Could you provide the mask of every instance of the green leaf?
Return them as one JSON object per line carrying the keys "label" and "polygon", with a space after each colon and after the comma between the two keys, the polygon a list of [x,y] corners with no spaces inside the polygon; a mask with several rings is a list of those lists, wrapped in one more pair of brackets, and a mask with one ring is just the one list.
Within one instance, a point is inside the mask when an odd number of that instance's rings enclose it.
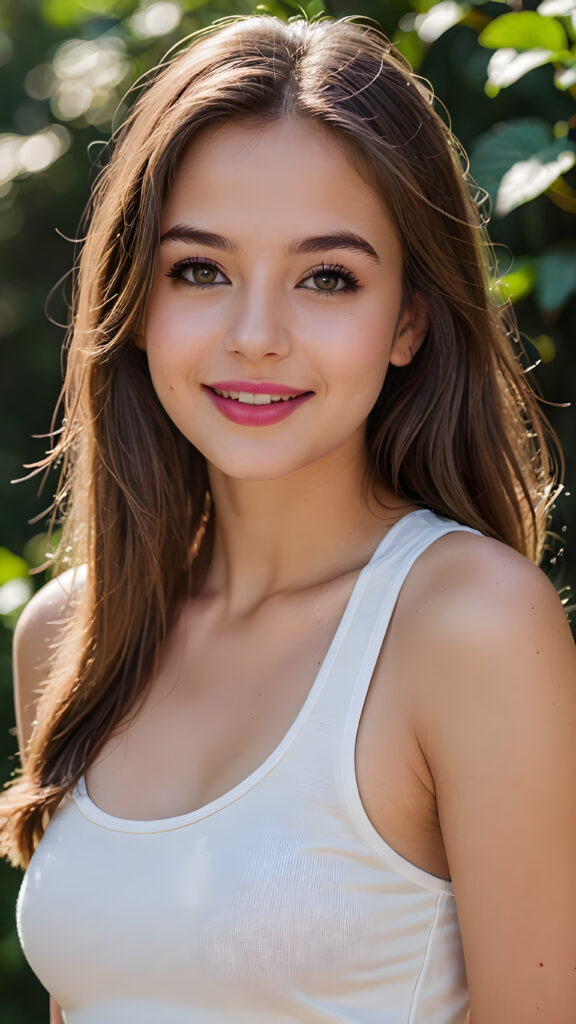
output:
{"label": "green leaf", "polygon": [[132,0],[40,0],[40,6],[43,18],[48,24],[63,28],[85,22],[89,22],[96,16],[104,16],[115,19],[133,13],[136,5]]}
{"label": "green leaf", "polygon": [[490,95],[495,95],[494,90],[507,87],[517,81],[530,71],[551,61],[555,55],[554,51],[542,49],[536,49],[520,52],[512,48],[497,49],[492,56],[488,65],[488,75],[487,84]]}
{"label": "green leaf", "polygon": [[533,290],[536,280],[536,265],[534,259],[529,257],[515,259],[512,269],[499,280],[498,287],[503,299],[508,299],[514,304],[527,295]]}
{"label": "green leaf", "polygon": [[553,144],[527,160],[517,162],[504,174],[499,187],[495,207],[495,216],[503,216],[541,194],[559,177],[573,167],[576,162],[576,149],[562,140],[556,140]]}
{"label": "green leaf", "polygon": [[89,15],[76,0],[42,0],[41,5],[42,16],[47,23],[58,28],[67,28],[85,20],[89,20]]}
{"label": "green leaf", "polygon": [[14,579],[25,578],[29,576],[29,569],[26,561],[5,548],[0,547],[0,586]]}
{"label": "green leaf", "polygon": [[399,29],[392,38],[392,42],[409,62],[413,68],[418,69],[422,62],[427,51],[426,45],[421,39],[415,30],[406,31]]}
{"label": "green leaf", "polygon": [[478,184],[489,192],[494,204],[495,215],[503,217],[519,206],[529,201],[546,190],[556,179],[576,163],[576,146],[568,140],[554,138],[552,126],[540,119],[522,118],[499,123],[491,131],[480,136],[471,150],[471,172]]}
{"label": "green leaf", "polygon": [[418,14],[415,19],[415,27],[421,39],[427,43],[432,43],[442,36],[449,29],[465,18],[470,8],[469,4],[456,0],[443,0],[432,7],[425,13]]}
{"label": "green leaf", "polygon": [[483,47],[495,49],[511,47],[518,51],[537,49],[545,49],[555,51],[566,49],[568,44],[565,30],[559,22],[552,18],[544,17],[534,11],[521,11],[502,15],[490,22],[479,35],[478,41]]}
{"label": "green leaf", "polygon": [[29,579],[21,578],[15,578],[0,586],[0,617],[3,623],[10,628],[15,627],[16,619],[12,618],[28,601],[32,595],[32,585]]}
{"label": "green leaf", "polygon": [[0,620],[9,630],[14,628],[18,617],[19,611],[32,595],[32,586],[29,576],[29,568],[26,561],[5,548],[0,548]]}
{"label": "green leaf", "polygon": [[537,266],[536,295],[539,306],[543,311],[550,312],[559,310],[576,291],[576,241],[567,241],[548,250],[540,256]]}
{"label": "green leaf", "polygon": [[326,14],[326,6],[323,0],[310,0],[310,2],[306,3],[305,8],[306,14],[309,19]]}
{"label": "green leaf", "polygon": [[533,343],[537,350],[541,363],[548,363],[552,362],[556,355],[556,345],[553,338],[551,336],[542,334],[533,339]]}
{"label": "green leaf", "polygon": [[[114,4],[108,0],[77,0],[76,6],[82,8],[87,12],[91,12],[97,14],[109,14]],[[83,17],[87,19],[86,13]]]}
{"label": "green leaf", "polygon": [[275,16],[285,21],[288,17],[288,13],[287,8],[292,7],[290,3],[284,5],[281,0],[269,0],[265,3],[258,4],[255,9],[255,13],[261,13]]}
{"label": "green leaf", "polygon": [[412,0],[410,6],[415,10],[421,13],[425,13],[431,9],[435,4],[436,0]]}
{"label": "green leaf", "polygon": [[576,0],[544,0],[537,8],[539,14],[545,16],[569,16],[576,11]]}
{"label": "green leaf", "polygon": [[50,534],[46,532],[40,533],[35,535],[28,540],[24,548],[23,553],[27,563],[30,567],[35,569],[48,563],[53,562],[54,555],[60,542],[62,530],[57,528]]}
{"label": "green leaf", "polygon": [[576,84],[576,63],[574,65],[556,73],[554,77],[554,83],[558,89],[564,91]]}

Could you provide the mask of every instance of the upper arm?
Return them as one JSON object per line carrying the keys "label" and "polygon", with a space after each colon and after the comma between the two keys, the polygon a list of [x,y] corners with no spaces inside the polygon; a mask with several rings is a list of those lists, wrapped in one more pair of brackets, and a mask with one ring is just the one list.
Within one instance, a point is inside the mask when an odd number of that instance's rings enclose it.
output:
{"label": "upper arm", "polygon": [[18,621],[14,635],[13,650],[13,669],[16,721],[19,747],[22,757],[30,737],[35,717],[36,704],[48,676],[53,655],[60,640],[71,610],[73,597],[83,580],[83,571],[72,569],[50,581],[34,595],[23,611]]}
{"label": "upper arm", "polygon": [[576,1019],[576,651],[560,602],[543,574],[517,555],[489,542],[478,542],[459,581],[450,580],[419,621],[421,670],[426,678],[422,690],[420,739],[434,782],[440,823],[456,897],[470,993],[472,1024],[537,1024],[573,1024]]}
{"label": "upper arm", "polygon": [[52,996],[50,996],[49,1005],[50,1018],[49,1019],[49,1024],[62,1024],[62,1014],[61,1009],[59,1005]]}

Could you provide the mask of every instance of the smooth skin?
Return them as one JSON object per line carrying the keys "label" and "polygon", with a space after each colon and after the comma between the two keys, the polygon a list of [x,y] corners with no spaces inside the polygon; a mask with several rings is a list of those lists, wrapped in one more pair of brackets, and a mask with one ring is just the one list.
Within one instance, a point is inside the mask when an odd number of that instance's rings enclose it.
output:
{"label": "smooth skin", "polygon": [[[158,270],[140,346],[147,352],[153,384],[168,414],[206,457],[218,517],[213,561],[203,593],[183,607],[163,650],[157,676],[135,721],[109,741],[86,775],[90,795],[107,812],[129,818],[159,818],[188,812],[227,791],[258,766],[278,743],[300,709],[360,571],[389,527],[410,509],[382,487],[386,510],[362,499],[365,422],[390,364],[405,365],[416,355],[427,328],[425,305],[402,306],[402,250],[379,196],[364,182],[337,141],[320,126],[287,120],[270,126],[229,125],[207,132],[187,150],[163,210]],[[454,881],[471,999],[471,1024],[574,1024],[576,1018],[576,652],[559,598],[540,570],[506,546],[474,535],[452,534],[437,541],[420,557],[405,583],[374,673],[359,729],[356,757],[359,790],[368,815],[385,840],[419,868]],[[44,587],[23,613],[14,639],[19,739],[24,746],[33,716],[34,695],[66,614],[73,582],[67,576]],[[284,383],[315,394],[287,419],[268,427],[244,427],[228,421],[210,401],[206,385],[227,378]],[[311,251],[302,241],[338,235],[341,243]],[[208,243],[190,229],[220,236]],[[351,235],[370,246],[350,249]],[[60,1020],[53,1000],[51,1023]]]}

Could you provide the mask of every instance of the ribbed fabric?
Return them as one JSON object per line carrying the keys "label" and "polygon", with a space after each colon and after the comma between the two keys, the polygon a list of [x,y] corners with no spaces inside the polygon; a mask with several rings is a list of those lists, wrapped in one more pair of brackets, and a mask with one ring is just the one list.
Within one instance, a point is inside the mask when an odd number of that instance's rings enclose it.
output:
{"label": "ribbed fabric", "polygon": [[451,885],[408,862],[381,838],[362,809],[353,763],[356,734],[370,680],[400,588],[416,558],[439,536],[465,528],[422,509],[405,517],[386,535],[359,576],[327,655],[299,714],[277,748],[255,772],[222,797],[189,814],[156,821],[129,821],[105,813],[91,801],[83,783],[59,806],[24,877],[18,903],[18,927],[23,949],[35,973],[63,1007],[67,1024],[358,1024],[464,1024],[468,1005],[459,929]]}

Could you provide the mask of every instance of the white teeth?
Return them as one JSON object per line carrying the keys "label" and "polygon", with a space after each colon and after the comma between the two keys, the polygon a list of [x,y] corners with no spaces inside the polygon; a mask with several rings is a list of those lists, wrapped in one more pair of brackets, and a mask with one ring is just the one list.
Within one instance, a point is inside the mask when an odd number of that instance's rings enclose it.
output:
{"label": "white teeth", "polygon": [[265,405],[281,401],[287,401],[298,396],[297,394],[291,395],[281,395],[259,394],[248,392],[238,392],[232,391],[228,392],[214,388],[213,389],[218,395],[238,401],[244,404],[259,405]]}

